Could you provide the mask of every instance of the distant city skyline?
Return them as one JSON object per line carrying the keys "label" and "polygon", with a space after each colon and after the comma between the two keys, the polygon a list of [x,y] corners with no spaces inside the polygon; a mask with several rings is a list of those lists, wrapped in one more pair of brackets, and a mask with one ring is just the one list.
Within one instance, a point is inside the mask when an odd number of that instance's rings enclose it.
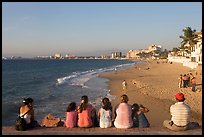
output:
{"label": "distant city skyline", "polygon": [[83,56],[90,56],[109,55],[113,52],[126,52],[133,49],[145,49],[151,44],[161,45],[163,49],[171,50],[174,47],[179,47],[182,40],[179,36],[183,35],[182,29],[189,26],[197,31],[201,31],[202,27],[202,2],[2,2],[2,56],[16,56],[29,57],[54,55],[55,53],[80,55]]}

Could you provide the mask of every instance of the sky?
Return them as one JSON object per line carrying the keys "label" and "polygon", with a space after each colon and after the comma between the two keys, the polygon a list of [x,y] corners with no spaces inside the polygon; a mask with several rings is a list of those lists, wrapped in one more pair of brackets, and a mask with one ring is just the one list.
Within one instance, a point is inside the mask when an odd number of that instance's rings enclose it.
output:
{"label": "sky", "polygon": [[144,49],[153,44],[161,45],[163,49],[171,50],[175,47],[179,47],[182,40],[179,36],[183,35],[183,30],[186,26],[201,32],[202,27],[202,2],[2,2],[2,56],[6,57],[11,56],[33,57],[38,56],[49,56],[59,52],[63,55],[68,54],[72,54],[80,56],[92,56],[109,55],[113,52],[121,52],[125,55],[129,50]]}

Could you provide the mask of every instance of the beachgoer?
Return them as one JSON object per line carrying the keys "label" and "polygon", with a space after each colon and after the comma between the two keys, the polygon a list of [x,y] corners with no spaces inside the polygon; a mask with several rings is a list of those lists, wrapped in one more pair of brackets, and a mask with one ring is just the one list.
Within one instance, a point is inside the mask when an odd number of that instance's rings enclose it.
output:
{"label": "beachgoer", "polygon": [[115,70],[115,73],[117,73],[117,68],[113,69]]}
{"label": "beachgoer", "polygon": [[[20,114],[21,118],[24,114],[24,117],[23,117],[25,120],[27,124],[27,129],[34,128],[34,127],[38,127],[40,126],[36,120],[35,119],[34,115],[33,100],[32,98],[25,98],[23,101],[24,105],[20,107]],[[29,112],[26,114],[24,113]]]}
{"label": "beachgoer", "polygon": [[146,70],[149,70],[151,68],[147,67]]}
{"label": "beachgoer", "polygon": [[183,77],[183,87],[186,88],[187,86],[187,81],[188,79],[186,74],[184,74]]}
{"label": "beachgoer", "polygon": [[95,125],[95,121],[93,121],[97,119],[96,111],[94,107],[92,105],[88,103],[88,96],[85,95],[81,97],[81,103],[78,107],[77,109],[78,111],[78,121],[77,123],[79,127],[91,127]]}
{"label": "beachgoer", "polygon": [[182,88],[183,80],[182,74],[180,74],[180,76],[178,78],[178,87],[181,88]]}
{"label": "beachgoer", "polygon": [[71,102],[68,106],[65,113],[66,118],[65,122],[65,126],[69,128],[72,128],[77,126],[77,116],[78,114],[76,110],[76,103],[75,102]]}
{"label": "beachgoer", "polygon": [[132,105],[132,115],[133,123],[133,127],[146,128],[150,126],[149,122],[144,113],[150,112],[149,111],[149,109],[140,104],[139,105],[135,103]]}
{"label": "beachgoer", "polygon": [[193,79],[194,75],[191,73],[189,73],[190,76],[190,86],[193,86],[191,84],[192,84],[191,80]]}
{"label": "beachgoer", "polygon": [[125,79],[122,83],[122,89],[125,90],[127,89],[127,83]]}
{"label": "beachgoer", "polygon": [[121,99],[121,103],[120,103],[115,107],[113,115],[114,125],[117,128],[131,128],[133,126],[132,115],[131,105],[129,104],[128,103],[128,96],[125,94],[124,94],[119,98]]}
{"label": "beachgoer", "polygon": [[178,93],[175,95],[176,101],[176,103],[172,105],[171,106],[170,108],[171,120],[166,120],[163,122],[163,126],[169,129],[176,131],[181,131],[194,128],[196,128],[200,125],[196,122],[190,122],[191,114],[191,109],[188,105],[184,103],[185,98],[183,93]]}
{"label": "beachgoer", "polygon": [[191,80],[192,90],[194,93],[196,90],[196,78],[194,76]]}
{"label": "beachgoer", "polygon": [[98,112],[99,126],[102,128],[108,128],[112,126],[112,108],[111,103],[108,98],[104,97],[106,98],[103,98],[102,102],[102,106],[99,110]]}
{"label": "beachgoer", "polygon": [[187,76],[187,87],[190,87],[191,85],[190,79],[190,75],[188,73]]}

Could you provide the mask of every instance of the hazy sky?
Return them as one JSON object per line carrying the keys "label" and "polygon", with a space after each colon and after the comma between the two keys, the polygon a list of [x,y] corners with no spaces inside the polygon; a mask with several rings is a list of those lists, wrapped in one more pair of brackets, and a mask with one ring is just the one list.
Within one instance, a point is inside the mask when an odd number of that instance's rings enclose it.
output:
{"label": "hazy sky", "polygon": [[111,51],[128,51],[132,49],[144,49],[153,44],[161,45],[165,49],[171,50],[174,47],[179,47],[182,40],[179,36],[183,34],[182,29],[188,26],[199,31],[202,29],[202,2],[121,2],[58,2],[19,2],[15,3],[11,2],[3,2],[2,7],[2,52],[3,56],[13,56],[33,57],[39,55],[52,55],[55,53],[82,55],[93,55],[110,54]]}

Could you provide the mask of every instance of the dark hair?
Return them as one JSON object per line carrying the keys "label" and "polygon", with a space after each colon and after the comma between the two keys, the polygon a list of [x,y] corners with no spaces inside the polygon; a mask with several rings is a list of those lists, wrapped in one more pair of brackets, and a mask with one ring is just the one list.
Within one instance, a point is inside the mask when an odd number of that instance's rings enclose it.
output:
{"label": "dark hair", "polygon": [[71,102],[68,106],[66,110],[68,112],[70,112],[76,110],[76,103],[75,102]]}
{"label": "dark hair", "polygon": [[103,97],[102,104],[103,102],[102,108],[106,110],[111,110],[112,112],[112,108],[111,103],[107,97],[105,97],[104,99]]}
{"label": "dark hair", "polygon": [[24,100],[23,98],[23,103],[26,105],[30,104],[28,103],[33,103],[33,99],[31,98],[25,98]]}
{"label": "dark hair", "polygon": [[128,103],[128,96],[126,94],[122,94],[124,95],[121,95],[120,100],[121,98],[121,103]]}
{"label": "dark hair", "polygon": [[132,117],[134,117],[139,110],[140,106],[136,103],[134,103],[131,108],[132,108]]}
{"label": "dark hair", "polygon": [[80,112],[79,110],[80,113],[84,110],[86,109],[88,101],[88,96],[84,95],[81,97],[81,103],[79,108]]}

